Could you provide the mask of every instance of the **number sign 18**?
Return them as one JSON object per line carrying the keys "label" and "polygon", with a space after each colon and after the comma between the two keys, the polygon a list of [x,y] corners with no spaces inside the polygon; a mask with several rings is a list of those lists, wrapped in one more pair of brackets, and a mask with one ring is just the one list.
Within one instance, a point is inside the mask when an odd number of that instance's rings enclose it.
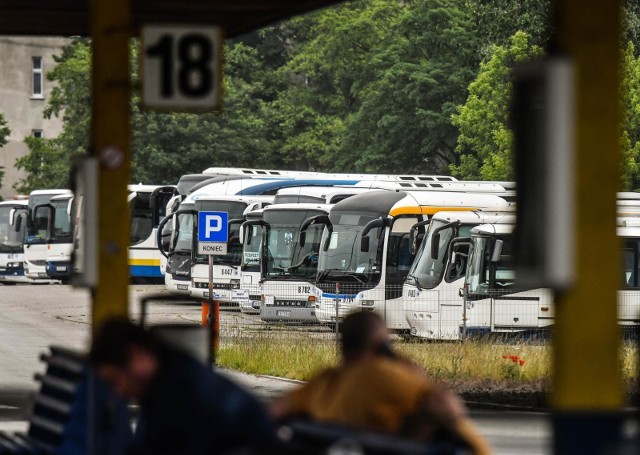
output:
{"label": "number sign 18", "polygon": [[142,39],[143,102],[146,107],[170,110],[209,110],[219,108],[221,101],[221,64],[222,34],[219,27],[156,26],[147,26],[143,28]]}

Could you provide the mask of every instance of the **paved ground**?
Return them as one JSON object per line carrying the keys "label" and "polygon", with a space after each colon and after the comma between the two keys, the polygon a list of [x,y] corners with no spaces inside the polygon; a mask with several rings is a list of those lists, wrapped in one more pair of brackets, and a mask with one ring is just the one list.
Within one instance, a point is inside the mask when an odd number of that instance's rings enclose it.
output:
{"label": "paved ground", "polygon": [[[2,313],[0,320],[0,429],[12,431],[25,429],[24,416],[29,406],[29,397],[35,390],[34,373],[43,370],[39,357],[52,343],[85,350],[89,336],[89,296],[87,292],[60,285],[39,285],[35,286],[0,286],[0,306]],[[547,415],[539,413],[476,411],[471,413],[475,422],[492,443],[497,454],[548,454],[549,428]],[[198,305],[186,303],[154,303],[149,310],[150,323],[165,322],[199,322],[201,310]],[[295,382],[268,377],[247,375],[226,371],[229,375],[262,398],[268,400],[288,389],[296,386]],[[138,302],[141,297],[163,289],[155,286],[132,286],[131,291],[132,315],[139,314]]]}

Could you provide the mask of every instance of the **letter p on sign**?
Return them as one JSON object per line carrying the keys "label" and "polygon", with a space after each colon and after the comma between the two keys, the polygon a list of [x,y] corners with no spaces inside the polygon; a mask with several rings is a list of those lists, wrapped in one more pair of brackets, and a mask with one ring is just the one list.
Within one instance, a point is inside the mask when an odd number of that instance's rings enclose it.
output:
{"label": "letter p on sign", "polygon": [[202,211],[198,213],[198,242],[222,242],[226,243],[228,240],[228,212],[206,212]]}
{"label": "letter p on sign", "polygon": [[205,237],[209,238],[215,233],[222,231],[222,217],[218,215],[205,215]]}

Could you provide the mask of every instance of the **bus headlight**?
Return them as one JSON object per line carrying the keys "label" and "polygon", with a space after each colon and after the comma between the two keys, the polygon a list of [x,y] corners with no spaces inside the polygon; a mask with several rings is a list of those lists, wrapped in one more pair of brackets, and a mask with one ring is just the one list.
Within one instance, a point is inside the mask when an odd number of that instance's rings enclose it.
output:
{"label": "bus headlight", "polygon": [[362,300],[361,303],[362,306],[370,306],[370,307],[374,306],[375,301],[373,300]]}

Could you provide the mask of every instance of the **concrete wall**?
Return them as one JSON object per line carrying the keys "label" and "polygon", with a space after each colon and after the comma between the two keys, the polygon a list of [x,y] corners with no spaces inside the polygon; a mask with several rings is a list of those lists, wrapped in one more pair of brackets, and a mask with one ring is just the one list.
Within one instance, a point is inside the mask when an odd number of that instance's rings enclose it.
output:
{"label": "concrete wall", "polygon": [[[15,169],[14,164],[16,159],[27,154],[29,150],[24,142],[24,138],[33,134],[33,130],[42,130],[43,136],[49,138],[56,137],[62,130],[62,122],[61,118],[43,119],[43,112],[52,88],[52,83],[46,80],[46,73],[55,67],[53,56],[60,54],[63,46],[71,41],[69,39],[54,37],[22,37],[0,36],[0,108],[11,131],[8,144],[0,149],[0,166],[4,167],[5,174],[0,191],[0,196],[6,199],[16,194],[13,185],[22,177],[22,173]],[[43,81],[43,97],[32,97],[32,57],[42,57]]]}

